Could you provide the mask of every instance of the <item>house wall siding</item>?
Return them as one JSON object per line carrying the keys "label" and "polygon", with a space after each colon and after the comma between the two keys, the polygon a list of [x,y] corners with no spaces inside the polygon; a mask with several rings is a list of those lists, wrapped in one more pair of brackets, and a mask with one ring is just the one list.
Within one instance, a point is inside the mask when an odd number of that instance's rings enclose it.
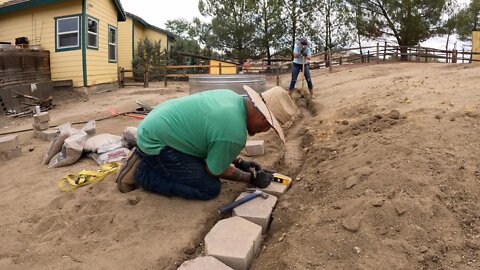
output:
{"label": "house wall siding", "polygon": [[[133,57],[132,52],[132,19],[128,17],[125,22],[119,22],[118,24],[119,34],[118,39],[119,43],[118,58],[118,66],[130,70],[132,69],[132,61]],[[127,73],[127,75],[131,75],[131,73]]]}
{"label": "house wall siding", "polygon": [[44,49],[50,51],[50,56],[51,74],[52,80],[73,80],[74,86],[83,86],[82,54],[81,49],[57,52],[55,50],[55,17],[71,15],[79,15],[82,11],[82,0],[75,0],[71,1],[57,3],[43,7],[18,11],[0,16],[0,41],[5,41],[15,44],[15,38],[26,36],[30,45],[39,45]]}
{"label": "house wall siding", "polygon": [[118,63],[119,47],[118,36],[119,32],[117,22],[117,11],[113,1],[109,0],[87,0],[86,9],[87,17],[91,16],[99,20],[98,49],[91,49],[87,47],[86,51],[87,77],[88,86],[105,83],[116,82],[118,78],[117,71],[117,63],[113,62],[109,62],[108,55],[108,39],[109,35],[108,30],[109,25],[117,28],[117,61]]}
{"label": "house wall siding", "polygon": [[[475,52],[480,53],[480,31],[474,31],[472,34],[472,51]],[[479,60],[480,60],[480,55],[474,55],[473,54],[472,59]],[[472,62],[475,63],[479,63],[477,62]]]}

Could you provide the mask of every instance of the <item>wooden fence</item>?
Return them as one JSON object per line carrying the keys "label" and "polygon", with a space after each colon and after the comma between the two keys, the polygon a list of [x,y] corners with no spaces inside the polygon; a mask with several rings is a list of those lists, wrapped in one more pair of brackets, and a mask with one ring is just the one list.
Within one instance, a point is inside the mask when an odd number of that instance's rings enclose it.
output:
{"label": "wooden fence", "polygon": [[[324,52],[312,54],[313,60],[309,62],[309,69],[329,68],[330,73],[333,71],[333,67],[347,64],[368,63],[374,63],[402,61],[417,62],[458,63],[471,63],[476,62],[480,63],[480,53],[462,50],[443,50],[418,46],[414,47],[400,46],[378,43],[374,46],[328,50]],[[154,73],[164,81],[164,86],[168,86],[168,78],[186,78],[193,75],[206,74],[205,69],[210,68],[218,68],[220,76],[222,73],[222,66],[220,62],[219,65],[189,65],[167,66],[145,69],[143,72],[143,78],[140,79],[144,87],[148,87],[150,74]],[[285,61],[272,65],[261,65],[237,66],[237,73],[248,74],[253,73],[257,74],[260,73],[276,77],[277,86],[280,84],[280,76],[290,72],[292,66],[291,61]],[[126,86],[139,86],[139,83],[132,84],[126,82],[125,73],[134,72],[120,67],[118,71],[118,80],[120,89]]]}

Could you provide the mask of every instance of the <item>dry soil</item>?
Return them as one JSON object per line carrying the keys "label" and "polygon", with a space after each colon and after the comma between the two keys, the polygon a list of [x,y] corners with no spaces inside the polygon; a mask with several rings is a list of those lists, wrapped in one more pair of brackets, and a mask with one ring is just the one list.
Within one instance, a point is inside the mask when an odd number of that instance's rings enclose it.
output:
{"label": "dry soil", "polygon": [[[274,212],[272,225],[264,240],[263,246],[251,269],[479,269],[480,241],[480,165],[476,160],[480,145],[479,133],[480,65],[403,63],[393,64],[343,66],[330,73],[326,70],[312,71],[316,97],[311,101],[295,94],[295,99],[302,109],[302,116],[286,127],[287,144],[283,147],[272,131],[255,137],[266,141],[266,154],[256,160],[268,167],[295,178],[291,189],[280,199]],[[220,217],[215,209],[234,199],[245,188],[245,184],[224,181],[221,196],[206,203],[156,195],[140,190],[125,194],[118,192],[111,176],[100,182],[63,194],[56,185],[64,175],[84,169],[97,169],[95,162],[85,157],[72,166],[50,169],[40,164],[49,143],[33,138],[33,131],[19,132],[23,153],[22,157],[0,162],[0,269],[174,269],[185,260],[201,255],[203,251],[203,237]],[[59,94],[56,99],[57,107],[51,111],[52,125],[102,118],[111,114],[110,110],[131,111],[138,107],[134,100],[144,100],[152,104],[188,94],[188,84],[172,83],[166,88],[153,83],[149,89],[129,88],[88,96],[76,92]],[[120,134],[126,126],[138,126],[139,120],[121,116],[97,122],[97,133]],[[32,118],[17,119],[0,116],[0,134],[31,127]],[[288,86],[289,75],[281,77],[281,86]],[[270,78],[268,86],[272,86],[276,78]]]}

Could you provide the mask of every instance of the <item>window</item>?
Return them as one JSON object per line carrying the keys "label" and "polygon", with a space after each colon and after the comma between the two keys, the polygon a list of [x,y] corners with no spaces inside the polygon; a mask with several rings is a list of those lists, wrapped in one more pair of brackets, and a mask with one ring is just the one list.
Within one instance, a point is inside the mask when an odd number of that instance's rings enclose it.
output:
{"label": "window", "polygon": [[109,62],[116,62],[117,60],[117,29],[114,27],[109,25],[108,28],[108,34],[109,32],[108,41],[108,58]]}
{"label": "window", "polygon": [[88,19],[87,29],[88,27],[88,48],[98,49],[98,27],[99,23],[97,19],[90,17]]}
{"label": "window", "polygon": [[80,16],[72,16],[70,17],[56,18],[56,49],[59,50],[80,49]]}

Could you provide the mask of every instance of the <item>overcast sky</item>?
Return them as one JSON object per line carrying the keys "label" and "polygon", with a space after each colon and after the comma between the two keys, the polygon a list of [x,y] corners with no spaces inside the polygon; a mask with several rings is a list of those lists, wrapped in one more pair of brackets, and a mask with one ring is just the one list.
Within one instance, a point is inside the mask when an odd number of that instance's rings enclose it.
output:
{"label": "overcast sky", "polygon": [[[191,22],[194,17],[204,18],[198,11],[198,0],[121,0],[121,2],[125,11],[129,12],[141,17],[147,22],[158,27],[165,29],[165,23],[169,20],[183,18]],[[438,37],[428,40],[420,45],[422,46],[443,49],[445,48],[446,38]],[[456,38],[452,37],[449,43],[449,49],[453,48]],[[462,4],[467,4],[472,0],[456,0]],[[458,42],[457,45],[457,49],[461,49],[463,44],[464,43]]]}
{"label": "overcast sky", "polygon": [[169,20],[183,18],[191,22],[194,17],[203,17],[198,10],[198,0],[120,0],[125,11],[139,16],[149,23],[159,27],[165,29],[165,23]]}

